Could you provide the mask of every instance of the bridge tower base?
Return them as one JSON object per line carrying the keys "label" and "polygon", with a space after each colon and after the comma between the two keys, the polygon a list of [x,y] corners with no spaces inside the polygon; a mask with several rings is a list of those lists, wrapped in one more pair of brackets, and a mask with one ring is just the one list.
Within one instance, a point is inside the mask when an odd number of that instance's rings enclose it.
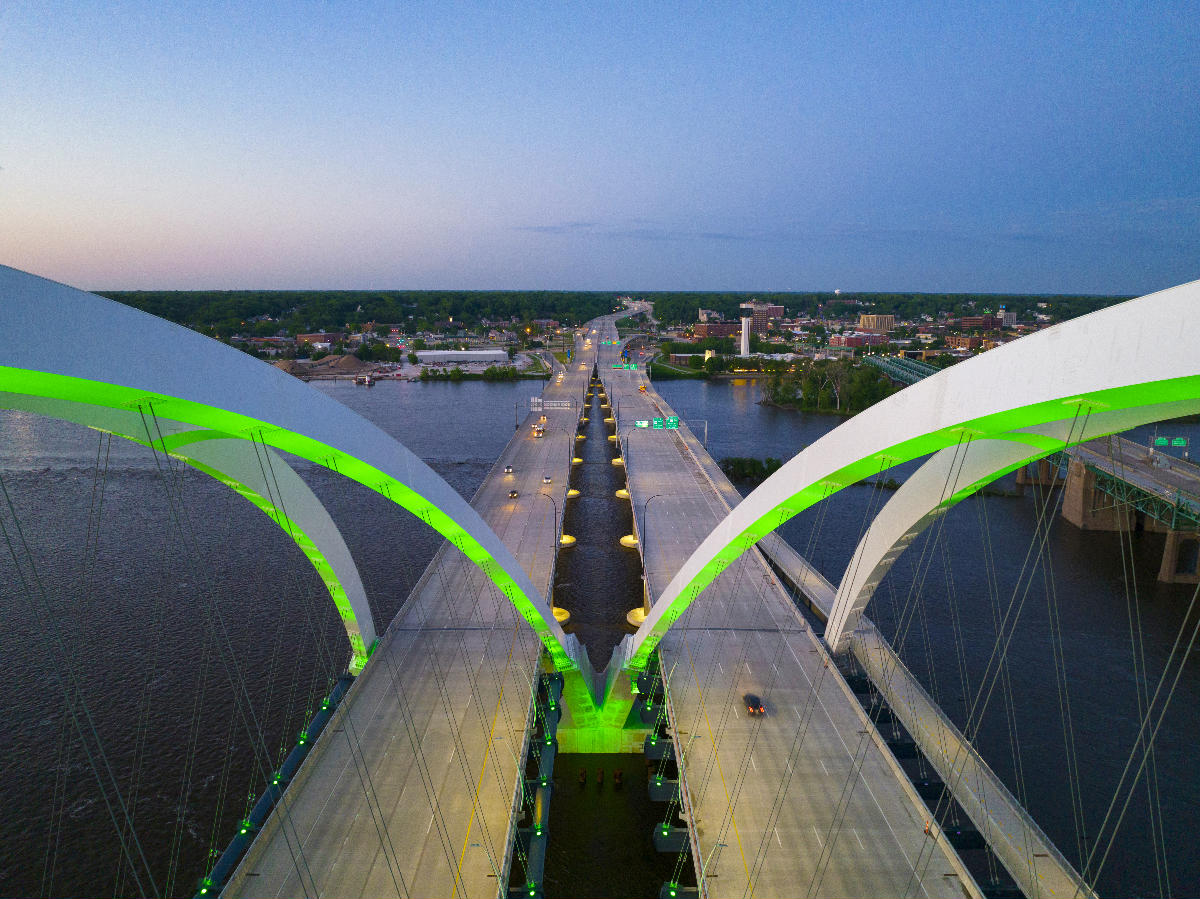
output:
{"label": "bridge tower base", "polygon": [[651,733],[652,725],[645,723],[637,712],[639,706],[632,691],[631,678],[623,672],[616,672],[612,685],[600,685],[601,689],[607,688],[602,706],[598,706],[588,677],[580,671],[563,672],[565,680],[563,694],[564,716],[558,726],[556,736],[559,753],[598,753],[621,754],[641,752],[646,738]]}

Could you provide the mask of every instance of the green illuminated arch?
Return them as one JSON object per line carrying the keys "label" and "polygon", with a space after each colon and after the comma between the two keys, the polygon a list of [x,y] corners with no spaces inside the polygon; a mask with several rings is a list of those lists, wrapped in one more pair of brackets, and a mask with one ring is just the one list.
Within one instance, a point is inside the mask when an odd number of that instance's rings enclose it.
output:
{"label": "green illuminated arch", "polygon": [[[25,400],[12,404],[46,415],[73,405],[79,413],[56,415],[124,434],[137,431],[133,427],[109,428],[88,416],[101,409],[156,422],[150,438],[166,450],[204,465],[200,448],[205,441],[250,441],[309,460],[377,491],[439,532],[485,573],[538,635],[557,670],[573,670],[578,667],[567,648],[577,642],[565,636],[545,601],[500,539],[462,497],[401,444],[337,402],[268,365],[176,325],[94,295],[0,266],[0,329],[7,334],[80,333],[88,337],[62,358],[44,360],[33,341],[8,341],[0,355],[0,391]],[[286,528],[294,524],[267,497],[216,467],[219,476]],[[295,539],[307,556],[320,541],[297,529]],[[322,554],[309,555],[328,585]],[[338,586],[329,586],[337,603],[344,594]],[[354,648],[360,660],[371,647]],[[165,422],[170,424],[159,439],[157,429]]]}
{"label": "green illuminated arch", "polygon": [[293,540],[312,565],[332,599],[345,628],[351,649],[350,672],[358,674],[366,662],[377,638],[368,599],[349,551],[324,507],[293,469],[269,448],[243,440],[230,440],[217,432],[198,430],[171,420],[155,420],[152,425],[136,413],[76,403],[55,402],[44,398],[0,392],[0,408],[15,409],[79,424],[161,451],[216,479],[259,508]]}
{"label": "green illuminated arch", "polygon": [[[1200,376],[1194,348],[1200,344],[1200,282],[1193,282],[1078,318],[988,352],[920,382],[857,415],[798,454],[742,501],[704,540],[664,590],[629,645],[627,668],[640,671],[670,626],[719,574],[757,541],[809,506],[852,484],[904,462],[926,456],[970,439],[1012,440],[1040,446],[1039,456],[1079,441],[1085,431],[1034,434],[1052,423],[1077,422],[1096,412],[1110,413],[1173,403],[1185,405],[1200,398]],[[983,477],[961,487],[949,501],[957,502],[991,478]]]}

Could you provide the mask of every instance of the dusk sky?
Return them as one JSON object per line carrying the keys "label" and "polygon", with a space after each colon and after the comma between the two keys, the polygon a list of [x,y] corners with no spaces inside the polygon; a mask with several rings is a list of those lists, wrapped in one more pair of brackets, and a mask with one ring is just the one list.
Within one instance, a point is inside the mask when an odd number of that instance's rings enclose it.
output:
{"label": "dusk sky", "polygon": [[973,3],[857,2],[721,3],[385,3],[366,0],[29,2],[0,3],[0,262],[85,288],[542,288],[625,290],[867,290],[1141,294],[1200,277],[1200,12],[1193,2]]}

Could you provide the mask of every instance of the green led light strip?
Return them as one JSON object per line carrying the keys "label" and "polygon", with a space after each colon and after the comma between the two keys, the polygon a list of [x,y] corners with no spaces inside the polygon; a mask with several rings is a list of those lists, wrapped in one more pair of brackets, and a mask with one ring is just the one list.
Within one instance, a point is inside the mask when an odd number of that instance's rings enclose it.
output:
{"label": "green led light strip", "polygon": [[[574,671],[577,666],[551,631],[535,605],[539,598],[527,596],[497,560],[457,522],[414,489],[381,470],[320,441],[264,421],[194,401],[120,385],[21,368],[0,366],[0,391],[93,406],[124,410],[152,410],[155,416],[210,430],[212,438],[252,439],[328,468],[377,492],[418,517],[452,543],[494,583],[536,633],[557,671]],[[331,586],[332,572],[323,557],[316,559],[306,551],[331,593],[343,619],[354,616],[340,584]],[[229,484],[278,522],[295,528],[267,500],[241,485]],[[360,643],[354,648],[356,664],[366,662],[367,653]],[[197,438],[175,437],[174,444]],[[169,436],[165,442],[168,452],[174,441]],[[214,475],[227,484],[228,477]],[[303,551],[308,547],[296,538]]]}
{"label": "green led light strip", "polygon": [[[1131,409],[1200,398],[1200,376],[1190,376],[1089,392],[1082,395],[1045,401],[976,418],[873,451],[818,480],[778,496],[770,509],[713,552],[704,566],[673,596],[662,595],[655,603],[667,603],[664,613],[649,627],[626,664],[626,670],[641,671],[646,667],[649,656],[671,626],[712,582],[750,547],[800,512],[852,484],[894,466],[960,443],[965,433],[972,438],[1010,439],[1033,444],[1035,436],[1016,432],[1095,411]],[[778,491],[783,482],[772,477],[742,501],[742,506],[764,491]],[[1075,445],[1044,437],[1045,454]],[[986,482],[980,482],[955,493],[955,502]]]}

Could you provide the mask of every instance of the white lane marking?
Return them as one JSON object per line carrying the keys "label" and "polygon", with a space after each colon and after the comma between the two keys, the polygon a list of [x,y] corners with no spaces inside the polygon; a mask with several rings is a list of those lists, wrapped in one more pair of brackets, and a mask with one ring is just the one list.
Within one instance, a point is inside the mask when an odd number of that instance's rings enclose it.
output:
{"label": "white lane marking", "polygon": [[861,847],[865,850],[866,848],[861,839],[856,829],[851,826],[851,830],[855,837]]}
{"label": "white lane marking", "polygon": [[757,767],[752,755],[751,753],[750,758],[750,759],[752,766],[755,771],[757,771]]}
{"label": "white lane marking", "polygon": [[816,836],[821,847],[823,848],[824,842],[820,834],[815,825],[811,825],[812,828]]}
{"label": "white lane marking", "polygon": [[744,665],[747,671],[748,675],[753,676],[750,668],[748,664],[749,663],[744,662]]}
{"label": "white lane marking", "polygon": [[778,844],[782,849],[783,847],[778,832],[777,827],[773,828],[775,837]]}
{"label": "white lane marking", "polygon": [[434,820],[434,814],[431,813],[431,818],[430,816],[429,822],[426,829],[426,835],[430,832],[431,827]]}
{"label": "white lane marking", "polygon": [[[860,774],[859,778],[862,782],[888,828],[899,850],[907,865],[915,872],[915,867],[913,862],[893,827],[875,793],[871,788],[869,780]],[[850,750],[818,690],[816,694],[817,701],[844,749],[853,762],[855,756]],[[813,682],[805,670],[790,641],[785,640],[785,644],[793,657],[809,685],[811,689],[815,688]],[[927,896],[929,895],[923,878],[918,878],[922,893]]]}
{"label": "white lane marking", "polygon": [[819,760],[820,765],[822,769],[826,776],[829,776],[829,772],[824,764],[823,760]]}

